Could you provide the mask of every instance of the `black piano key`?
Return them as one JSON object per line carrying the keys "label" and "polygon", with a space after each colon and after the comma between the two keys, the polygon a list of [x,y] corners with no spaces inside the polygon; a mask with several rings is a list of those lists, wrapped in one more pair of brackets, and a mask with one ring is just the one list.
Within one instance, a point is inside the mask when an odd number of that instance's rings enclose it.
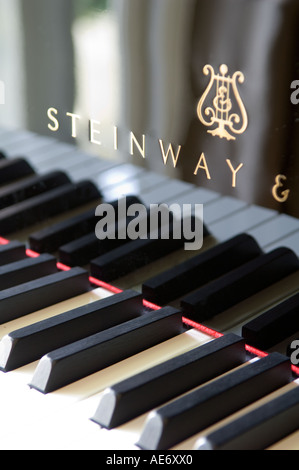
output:
{"label": "black piano key", "polygon": [[173,446],[210,426],[277,389],[289,383],[292,379],[290,363],[287,357],[274,352],[269,356],[242,367],[237,370],[211,382],[181,397],[153,412],[146,423],[137,445],[141,448],[147,450],[153,450],[168,449]]}
{"label": "black piano key", "polygon": [[30,226],[38,222],[40,222],[52,216],[58,215],[87,203],[94,201],[100,198],[100,194],[96,187],[91,182],[85,181],[84,182],[67,184],[22,202],[1,210],[0,213],[0,233],[5,235]]}
{"label": "black piano key", "polygon": [[91,336],[49,353],[40,360],[30,386],[44,393],[48,393],[58,389],[138,353],[158,344],[179,334],[183,331],[181,312],[171,307],[145,314],[140,317]]}
{"label": "black piano key", "polygon": [[12,263],[26,258],[27,257],[26,252],[26,247],[23,243],[16,241],[12,241],[7,244],[3,245],[0,245],[0,266],[4,266],[3,265]]}
{"label": "black piano key", "polygon": [[138,240],[130,242],[92,260],[90,264],[91,275],[106,282],[111,282],[136,270],[168,254],[181,248],[183,244],[178,240],[166,240],[138,239]]}
{"label": "black piano key", "polygon": [[91,259],[96,257],[109,251],[109,245],[117,247],[122,245],[128,242],[127,240],[98,240],[94,232],[81,237],[59,248],[59,261],[69,266],[83,266],[89,263]]}
{"label": "black piano key", "polygon": [[242,334],[248,344],[259,349],[265,350],[274,346],[286,339],[299,330],[298,318],[299,310],[299,294],[296,294],[288,299],[250,321],[242,327]]}
{"label": "black piano key", "polygon": [[0,267],[0,290],[8,289],[8,288],[40,278],[47,275],[53,274],[58,271],[57,266],[57,261],[52,255],[45,254],[35,258],[29,258],[14,262]]}
{"label": "black piano key", "polygon": [[91,209],[71,218],[67,218],[63,221],[59,222],[33,233],[29,237],[30,248],[38,253],[49,252],[55,252],[60,246],[69,241],[81,236],[86,233],[87,233],[95,227],[95,209]]}
{"label": "black piano key", "polygon": [[[60,247],[69,242],[77,239],[95,230],[96,224],[99,218],[95,216],[95,209],[84,212],[83,213],[47,227],[30,235],[29,240],[31,249],[39,253],[46,252],[54,252]],[[126,203],[128,207],[133,204],[141,203],[141,200],[135,196],[127,196]],[[110,203],[115,209],[117,216],[118,203],[120,201],[116,200]]]}
{"label": "black piano key", "polygon": [[[130,242],[129,237],[123,238],[118,237],[118,223],[116,226],[112,228],[112,239],[107,232],[107,238],[100,240],[96,237],[95,231],[68,243],[66,245],[59,247],[59,260],[63,263],[69,266],[83,266],[89,263],[92,259],[105,254],[122,246]],[[128,216],[124,222],[123,220],[123,226],[127,227],[132,218]],[[149,213],[148,211],[147,219],[149,219]]]}
{"label": "black piano key", "polygon": [[253,238],[246,234],[241,234],[228,241],[216,246],[197,256],[181,264],[146,281],[141,288],[145,299],[158,305],[164,305],[223,275],[228,272],[257,257],[262,254],[262,250]]}
{"label": "black piano key", "polygon": [[0,185],[4,185],[22,178],[35,174],[35,172],[31,165],[23,158],[17,158],[13,159],[0,159]]}
{"label": "black piano key", "polygon": [[168,361],[112,386],[104,394],[92,420],[100,425],[109,429],[116,427],[168,401],[245,362],[246,358],[245,343],[243,339],[233,334],[228,334]]}
{"label": "black piano key", "polygon": [[299,429],[299,387],[294,388],[296,389],[291,390],[237,419],[228,424],[221,427],[200,440],[197,445],[197,450],[265,450],[276,443],[290,435]]}
{"label": "black piano key", "polygon": [[0,291],[0,323],[2,324],[57,303],[88,291],[90,288],[88,272],[80,268],[75,268],[68,271],[55,273],[11,288]]}
{"label": "black piano key", "polygon": [[43,193],[50,190],[67,183],[70,183],[70,180],[66,174],[59,171],[55,171],[45,175],[29,177],[16,183],[12,183],[4,187],[0,188],[0,209],[7,207]]}
{"label": "black piano key", "polygon": [[2,339],[0,346],[0,369],[6,372],[12,370],[39,359],[44,355],[51,351],[127,321],[135,318],[143,312],[143,300],[141,294],[129,290],[112,296],[55,316],[37,323],[12,332]]}
{"label": "black piano key", "polygon": [[211,318],[242,301],[279,281],[289,275],[297,271],[299,267],[299,261],[295,253],[286,248],[280,248],[267,254],[265,254],[251,261],[229,273],[215,280],[191,294],[182,299],[181,306],[186,316],[195,321],[202,321]]}
{"label": "black piano key", "polygon": [[6,159],[6,154],[4,152],[0,151],[0,159]]}
{"label": "black piano key", "polygon": [[[147,239],[138,239],[127,243],[91,261],[90,265],[91,275],[108,283],[128,274],[178,250],[183,249],[186,241],[182,235],[179,239],[174,237],[174,224],[169,223],[169,239],[163,239],[159,234],[158,238],[154,239],[149,231]],[[204,234],[209,232],[203,229]],[[159,231],[164,229],[160,227]]]}

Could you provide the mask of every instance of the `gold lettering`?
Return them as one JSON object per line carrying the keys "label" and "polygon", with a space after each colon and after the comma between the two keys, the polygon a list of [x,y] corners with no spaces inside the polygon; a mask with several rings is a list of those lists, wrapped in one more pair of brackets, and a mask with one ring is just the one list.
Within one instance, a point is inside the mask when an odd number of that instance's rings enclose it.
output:
{"label": "gold lettering", "polygon": [[100,122],[94,120],[90,120],[90,142],[97,145],[102,145],[102,143],[98,140],[96,139],[96,135],[100,135],[100,131],[94,127],[97,126],[101,124]]}
{"label": "gold lettering", "polygon": [[203,169],[206,173],[207,179],[211,180],[211,178],[210,174],[206,160],[204,153],[202,153],[197,165],[196,169],[195,170],[194,175],[197,175],[199,169]]}
{"label": "gold lettering", "polygon": [[164,165],[166,165],[170,154],[172,159],[174,168],[176,168],[178,161],[181,149],[181,146],[178,147],[178,150],[176,155],[175,156],[174,151],[171,143],[169,146],[167,152],[167,154],[165,154],[165,150],[164,148],[163,141],[161,140],[159,140],[161,150],[164,163]]}
{"label": "gold lettering", "polygon": [[145,153],[145,135],[142,136],[143,139],[142,144],[142,148],[141,146],[137,140],[133,132],[131,132],[130,135],[131,149],[130,153],[132,154],[130,155],[134,155],[134,144],[136,145],[141,155],[144,159],[146,158]]}
{"label": "gold lettering", "polygon": [[288,199],[290,192],[289,188],[288,190],[281,191],[281,195],[279,195],[278,190],[279,190],[284,187],[282,181],[286,181],[287,179],[288,178],[284,175],[277,175],[275,181],[276,184],[273,186],[272,191],[273,196],[275,200],[281,203],[286,202]]}
{"label": "gold lettering", "polygon": [[77,115],[69,112],[65,114],[72,119],[72,137],[75,138],[77,137],[77,133],[76,124],[77,120],[82,119]]}
{"label": "gold lettering", "polygon": [[52,131],[54,132],[58,131],[59,127],[59,122],[56,117],[53,116],[53,114],[58,115],[58,110],[54,108],[49,108],[47,114],[50,120],[53,121],[54,125],[48,124],[48,128]]}
{"label": "gold lettering", "polygon": [[237,174],[244,165],[245,164],[240,164],[237,169],[234,169],[230,160],[228,159],[226,160],[229,167],[232,172],[233,175],[232,180],[232,187],[235,188],[236,186],[236,178]]}

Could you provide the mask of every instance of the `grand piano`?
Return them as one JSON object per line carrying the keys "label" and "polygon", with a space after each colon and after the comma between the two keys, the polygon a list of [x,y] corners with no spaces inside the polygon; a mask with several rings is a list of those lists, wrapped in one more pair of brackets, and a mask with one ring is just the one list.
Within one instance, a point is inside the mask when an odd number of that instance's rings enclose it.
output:
{"label": "grand piano", "polygon": [[[0,127],[0,395],[1,399],[0,448],[6,450],[103,450],[110,459],[129,455],[141,460],[147,452],[192,459],[200,450],[245,449],[291,450],[299,448],[299,329],[297,317],[299,308],[298,115],[298,52],[296,46],[299,17],[297,0],[163,0],[67,1],[22,0],[1,4]],[[149,229],[144,237],[119,236],[130,225],[135,204],[146,208],[145,222],[151,206],[189,206],[202,240],[199,248],[186,250],[186,233],[162,239],[162,221],[156,237]],[[95,229],[108,205],[118,214],[121,203],[127,212],[106,228],[107,236],[100,240]]]}

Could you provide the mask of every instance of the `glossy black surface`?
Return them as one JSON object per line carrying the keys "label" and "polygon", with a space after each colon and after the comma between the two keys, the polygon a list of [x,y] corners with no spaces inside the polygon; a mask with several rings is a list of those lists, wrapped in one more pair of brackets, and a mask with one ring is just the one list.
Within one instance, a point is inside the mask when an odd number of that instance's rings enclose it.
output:
{"label": "glossy black surface", "polygon": [[[5,84],[5,104],[0,104],[0,124],[28,129],[87,147],[91,152],[121,161],[125,160],[205,186],[224,194],[231,194],[247,202],[274,208],[298,216],[298,97],[298,33],[299,5],[297,0],[194,0],[154,1],[116,0],[112,2],[100,0],[88,1],[68,0],[48,2],[44,0],[20,0],[17,13],[9,3],[0,7],[1,29],[0,78]],[[197,113],[198,104],[209,83],[209,76],[202,71],[208,64],[217,72],[222,64],[226,64],[229,77],[238,71],[244,74],[244,82],[236,85],[248,117],[248,125],[244,133],[229,141],[210,134]],[[175,170],[171,160],[164,166],[159,140],[163,142],[165,151],[172,142],[174,153],[181,145],[181,152]],[[144,160],[136,148],[133,156],[130,151],[130,131],[140,143],[144,134],[146,144]],[[285,190],[290,190],[287,202],[277,202],[271,193],[278,175],[286,177],[275,193],[280,200]],[[90,143],[89,120],[96,120],[100,134],[95,134],[102,146]],[[51,106],[57,110],[59,130],[53,133],[48,126],[54,123],[46,114]],[[72,138],[72,120],[66,113],[75,113],[81,118],[77,120],[76,139]],[[243,164],[237,175],[236,187],[232,187],[232,172],[227,159],[234,169]],[[203,152],[206,160],[206,168],[194,173]],[[212,106],[215,93],[212,89],[205,104]],[[114,149],[114,125],[118,130],[118,148]],[[239,111],[232,91],[232,111]],[[10,24],[9,30],[3,26]]]}

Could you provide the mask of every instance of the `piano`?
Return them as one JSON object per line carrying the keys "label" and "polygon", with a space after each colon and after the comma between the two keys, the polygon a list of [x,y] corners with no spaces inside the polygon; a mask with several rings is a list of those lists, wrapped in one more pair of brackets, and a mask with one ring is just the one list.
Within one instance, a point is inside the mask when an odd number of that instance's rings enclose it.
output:
{"label": "piano", "polygon": [[[136,456],[136,466],[148,451],[187,462],[198,450],[247,449],[291,450],[299,448],[299,330],[297,316],[299,305],[299,222],[296,204],[298,194],[296,166],[298,143],[296,105],[291,101],[295,56],[278,78],[280,87],[278,92],[273,80],[265,102],[276,92],[269,119],[262,113],[255,118],[254,106],[261,96],[248,100],[258,83],[257,78],[246,88],[246,80],[258,67],[243,69],[234,54],[222,61],[197,49],[201,29],[195,28],[194,48],[201,52],[200,69],[191,56],[192,69],[201,87],[183,148],[168,145],[166,138],[146,139],[130,130],[125,139],[131,150],[130,158],[120,159],[97,153],[100,135],[98,120],[88,119],[89,141],[87,148],[73,141],[82,117],[72,111],[50,105],[41,110],[43,131],[36,130],[2,125],[0,132],[0,391],[1,402],[0,449],[5,450],[99,450],[108,452],[109,459],[124,455]],[[129,208],[138,202],[148,208],[155,204],[203,205],[202,246],[196,250],[184,250],[185,239],[137,239],[98,240],[95,233],[97,208],[109,203],[116,211],[120,200]],[[286,22],[295,29],[298,9],[295,1],[285,1],[281,10],[271,1],[263,0],[261,11],[256,2],[255,14],[272,13],[266,53],[288,49],[294,36],[286,34]],[[220,9],[219,14],[228,24],[232,13],[231,1],[209,0]],[[119,152],[124,129],[113,125],[109,134],[114,152]],[[196,5],[197,22],[205,12],[209,35],[216,20],[206,9],[207,2]],[[161,162],[154,170],[145,166],[148,149],[154,143]],[[259,172],[248,163],[250,141],[254,149],[253,162],[260,162],[262,179],[267,176],[262,190],[255,178]],[[62,114],[73,134],[70,139],[61,139]],[[23,5],[27,42],[31,40],[29,11]],[[118,220],[117,230],[132,220]],[[4,109],[10,106],[6,87]],[[48,7],[41,1],[36,14]],[[191,148],[197,156],[186,160]],[[278,60],[273,60],[273,71],[278,71]],[[245,2],[239,1],[240,14]]]}

